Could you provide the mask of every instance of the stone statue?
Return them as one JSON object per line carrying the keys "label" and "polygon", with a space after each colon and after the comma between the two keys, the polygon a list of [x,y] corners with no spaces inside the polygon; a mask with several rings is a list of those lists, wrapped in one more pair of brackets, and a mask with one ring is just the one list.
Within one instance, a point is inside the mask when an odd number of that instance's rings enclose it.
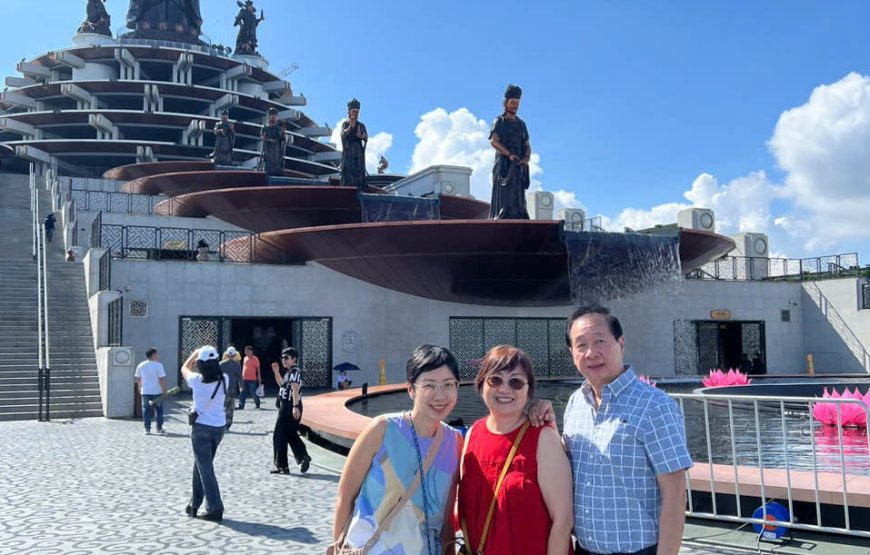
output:
{"label": "stone statue", "polygon": [[284,150],[286,142],[285,131],[283,124],[278,124],[278,110],[273,107],[268,109],[268,123],[262,127],[261,136],[263,143],[260,165],[262,170],[268,175],[279,176],[283,176]]}
{"label": "stone statue", "polygon": [[233,124],[228,119],[229,114],[227,110],[221,111],[221,120],[215,124],[213,131],[215,135],[215,143],[214,150],[211,156],[214,164],[219,165],[233,165],[234,161],[234,148],[235,132]]}
{"label": "stone statue", "polygon": [[389,166],[389,163],[387,159],[382,155],[381,154],[379,161],[379,163],[377,169],[378,174],[384,174],[386,170]]}
{"label": "stone statue", "polygon": [[77,33],[91,33],[112,36],[111,25],[111,18],[106,9],[104,4],[105,0],[88,0],[86,11],[86,20],[82,23],[78,29]]}
{"label": "stone statue", "polygon": [[265,18],[262,9],[259,18],[256,17],[256,11],[253,0],[247,0],[244,4],[241,1],[237,2],[240,8],[239,14],[236,17],[234,25],[240,27],[236,42],[235,55],[259,55],[257,51],[258,46],[257,33],[257,27]]}
{"label": "stone statue", "polygon": [[199,36],[201,35],[202,19],[199,0],[130,0],[126,21],[127,27],[134,31],[129,34],[134,38],[144,38],[199,43]]}
{"label": "stone statue", "polygon": [[496,152],[492,178],[492,196],[490,219],[529,219],[525,197],[525,192],[530,185],[529,168],[531,149],[526,125],[517,115],[522,94],[521,88],[510,84],[506,89],[504,103],[504,113],[495,120],[490,135],[490,142]]}
{"label": "stone statue", "polygon": [[367,130],[364,124],[358,120],[360,109],[360,103],[356,98],[347,103],[348,113],[348,119],[342,123],[341,137],[342,147],[341,176],[340,185],[345,186],[355,187],[364,193],[367,189],[367,180],[365,164],[365,150],[368,138]]}

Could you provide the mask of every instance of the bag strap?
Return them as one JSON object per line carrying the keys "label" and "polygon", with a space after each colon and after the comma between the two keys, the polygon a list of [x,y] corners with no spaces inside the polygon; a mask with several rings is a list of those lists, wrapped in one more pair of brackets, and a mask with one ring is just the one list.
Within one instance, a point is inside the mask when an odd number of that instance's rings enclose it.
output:
{"label": "bag strap", "polygon": [[[222,372],[219,380],[209,400],[203,408],[202,412],[205,412],[212,402],[221,386],[222,385],[226,386],[224,382],[225,378]],[[226,395],[226,390],[225,393]]]}
{"label": "bag strap", "polygon": [[[531,423],[527,419],[520,429],[519,433],[515,439],[501,472],[495,487],[493,496],[484,524],[478,548],[476,552],[478,555],[482,555],[491,522],[497,503],[498,494],[522,440]],[[464,518],[462,524],[462,528],[466,541],[470,541],[467,532],[467,526]]]}
{"label": "bag strap", "polygon": [[[405,492],[380,522],[374,534],[358,552],[363,554],[368,552],[377,542],[381,534],[388,529],[392,521],[398,514],[401,509],[412,497],[420,485],[423,478],[428,471],[438,452],[443,438],[443,429],[440,423],[423,464],[423,473],[422,477],[419,470],[415,473],[415,477]],[[339,545],[343,544],[353,516],[349,515],[345,528],[340,538]],[[426,534],[430,533],[427,529]]]}

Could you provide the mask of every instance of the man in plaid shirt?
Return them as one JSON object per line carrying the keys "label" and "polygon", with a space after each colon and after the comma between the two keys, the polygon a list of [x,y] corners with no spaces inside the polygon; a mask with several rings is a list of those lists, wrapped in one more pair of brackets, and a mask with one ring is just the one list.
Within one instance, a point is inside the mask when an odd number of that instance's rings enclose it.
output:
{"label": "man in plaid shirt", "polygon": [[580,307],[568,319],[566,338],[575,365],[587,382],[571,396],[565,411],[563,433],[572,466],[574,481],[575,534],[580,545],[578,554],[678,555],[685,519],[685,472],[692,464],[686,444],[683,415],[677,404],[663,392],[639,381],[631,370],[623,365],[624,339],[620,322],[603,307]]}

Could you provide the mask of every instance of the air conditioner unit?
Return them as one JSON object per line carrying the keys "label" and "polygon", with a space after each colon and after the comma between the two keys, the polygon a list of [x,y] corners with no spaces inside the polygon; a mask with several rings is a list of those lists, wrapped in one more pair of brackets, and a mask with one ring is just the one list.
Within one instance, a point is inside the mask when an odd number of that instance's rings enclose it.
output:
{"label": "air conditioner unit", "polygon": [[586,219],[584,210],[579,208],[566,208],[558,211],[556,219],[563,220],[565,229],[577,231],[582,231],[584,228]]}
{"label": "air conditioner unit", "polygon": [[715,218],[713,210],[705,208],[692,208],[679,211],[677,218],[678,227],[687,229],[704,231],[715,232]]}
{"label": "air conditioner unit", "polygon": [[535,191],[527,194],[527,207],[531,219],[536,220],[553,220],[554,202],[554,197],[552,193],[544,191]]}
{"label": "air conditioner unit", "polygon": [[769,257],[769,244],[767,235],[762,233],[741,233],[731,237],[735,240],[736,246],[736,255],[753,258],[765,258]]}

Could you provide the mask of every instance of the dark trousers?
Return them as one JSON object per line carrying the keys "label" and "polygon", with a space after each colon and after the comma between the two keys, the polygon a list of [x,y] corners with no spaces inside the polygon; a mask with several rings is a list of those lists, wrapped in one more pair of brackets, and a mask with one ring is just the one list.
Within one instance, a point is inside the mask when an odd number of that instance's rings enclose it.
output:
{"label": "dark trousers", "polygon": [[[628,553],[616,553],[611,555],[656,555],[657,549],[657,544],[652,545],[639,551]],[[577,545],[576,555],[598,555],[593,552],[588,551]]]}
{"label": "dark trousers", "polygon": [[239,408],[244,409],[246,400],[248,396],[253,397],[256,407],[260,408],[260,398],[255,394],[259,384],[256,380],[244,380],[241,394],[239,398]]}
{"label": "dark trousers", "polygon": [[302,408],[300,404],[300,420],[293,419],[292,411],[288,414],[283,414],[279,413],[273,434],[273,448],[274,464],[277,469],[284,469],[289,468],[287,452],[288,443],[297,464],[301,464],[302,461],[309,458],[306,447],[299,435],[299,429],[301,418]]}

